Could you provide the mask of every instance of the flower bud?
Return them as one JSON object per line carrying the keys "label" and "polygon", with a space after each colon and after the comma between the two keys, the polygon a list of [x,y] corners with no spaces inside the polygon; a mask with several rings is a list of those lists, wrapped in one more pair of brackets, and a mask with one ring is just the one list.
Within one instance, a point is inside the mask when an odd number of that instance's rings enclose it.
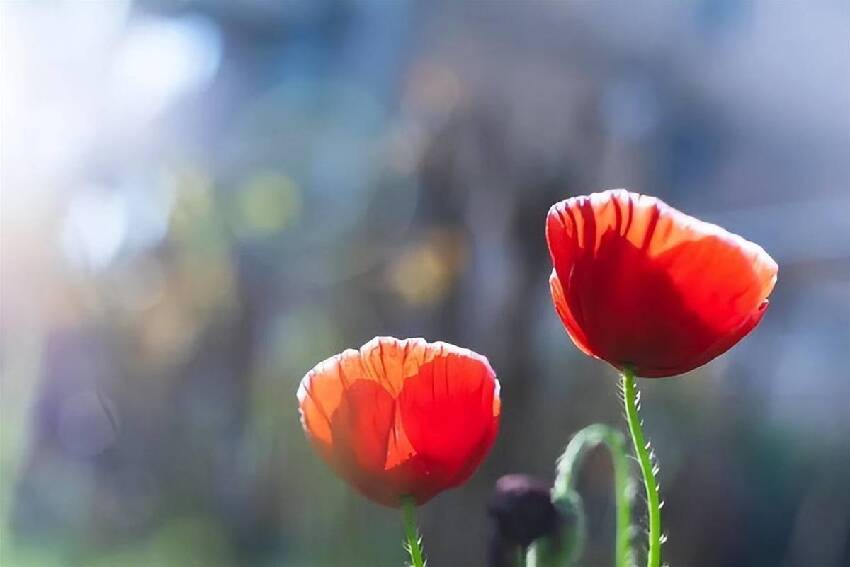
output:
{"label": "flower bud", "polygon": [[540,538],[548,537],[558,540],[564,520],[559,510],[551,501],[550,487],[543,482],[530,476],[521,474],[512,474],[501,477],[497,482],[488,509],[494,527],[490,544],[488,564],[492,567],[500,567],[512,565],[518,548],[524,551],[531,543]]}

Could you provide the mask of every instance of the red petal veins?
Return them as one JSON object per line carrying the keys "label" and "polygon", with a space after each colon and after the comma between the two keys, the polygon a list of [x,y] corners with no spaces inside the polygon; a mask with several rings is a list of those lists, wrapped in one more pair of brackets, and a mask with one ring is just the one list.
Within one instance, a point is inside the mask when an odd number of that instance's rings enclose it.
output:
{"label": "red petal veins", "polygon": [[389,337],[378,337],[357,350],[348,350],[319,364],[304,377],[298,392],[303,427],[321,455],[336,472],[366,496],[381,504],[397,506],[402,496],[411,495],[421,504],[447,488],[460,484],[469,477],[492,446],[497,430],[499,413],[498,382],[485,357],[446,343],[428,343],[421,339],[400,340]]}
{"label": "red petal veins", "polygon": [[489,450],[494,438],[494,427],[497,422],[494,415],[495,375],[486,361],[449,352],[446,356],[438,357],[421,367],[417,375],[407,380],[399,398],[399,406],[406,432],[411,444],[432,474],[438,476],[446,486],[454,486],[466,480]]}
{"label": "red petal veins", "polygon": [[550,208],[545,232],[555,270],[550,285],[556,309],[571,338],[584,352],[603,359],[617,367],[632,366],[638,375],[649,377],[669,376],[686,372],[705,363],[729,349],[759,322],[776,279],[777,265],[762,248],[715,225],[687,216],[657,199],[619,190],[565,200]]}

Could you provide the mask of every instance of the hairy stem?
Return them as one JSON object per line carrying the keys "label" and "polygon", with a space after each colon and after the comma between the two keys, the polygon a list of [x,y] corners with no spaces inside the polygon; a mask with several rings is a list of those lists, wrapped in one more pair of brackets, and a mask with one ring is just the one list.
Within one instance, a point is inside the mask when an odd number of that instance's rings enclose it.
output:
{"label": "hairy stem", "polygon": [[645,438],[639,413],[639,393],[636,385],[634,373],[630,368],[625,368],[622,373],[622,386],[624,398],[626,417],[645,486],[649,529],[648,534],[648,544],[647,567],[660,567],[661,553],[661,520],[659,491],[656,476],[657,468],[653,462],[654,456]]}
{"label": "hairy stem", "polygon": [[402,500],[402,510],[406,537],[407,541],[405,547],[409,553],[412,567],[424,567],[425,565],[421,543],[421,538],[419,535],[415,517],[415,503],[412,497],[404,497]]}

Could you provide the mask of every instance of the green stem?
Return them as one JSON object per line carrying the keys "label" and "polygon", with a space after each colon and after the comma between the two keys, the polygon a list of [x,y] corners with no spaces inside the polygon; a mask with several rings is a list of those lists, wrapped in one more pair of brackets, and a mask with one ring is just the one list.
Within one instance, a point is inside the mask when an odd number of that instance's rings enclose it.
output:
{"label": "green stem", "polygon": [[558,501],[565,498],[572,493],[575,497],[575,485],[578,471],[586,454],[595,447],[603,445],[607,448],[610,454],[614,471],[614,480],[616,515],[616,532],[615,565],[619,567],[632,567],[635,561],[631,547],[631,502],[632,484],[629,472],[629,464],[626,448],[626,440],[621,432],[605,424],[593,424],[576,433],[558,460],[557,475],[553,490],[553,500]]}
{"label": "green stem", "polygon": [[421,543],[421,539],[418,532],[415,516],[415,500],[411,497],[402,497],[402,511],[407,542],[406,547],[409,553],[412,567],[424,567],[425,565]]}
{"label": "green stem", "polygon": [[540,539],[534,542],[528,547],[525,558],[527,567],[571,567],[575,565],[582,553],[586,536],[586,520],[584,515],[582,499],[578,492],[572,490],[556,498],[553,491],[552,501],[565,517],[569,519],[559,539],[547,538]]}
{"label": "green stem", "polygon": [[622,384],[626,416],[645,486],[649,524],[648,543],[647,567],[660,567],[661,551],[661,520],[659,490],[655,475],[657,471],[653,462],[654,456],[650,450],[650,446],[645,438],[639,413],[638,391],[633,370],[629,368],[624,368],[622,374]]}

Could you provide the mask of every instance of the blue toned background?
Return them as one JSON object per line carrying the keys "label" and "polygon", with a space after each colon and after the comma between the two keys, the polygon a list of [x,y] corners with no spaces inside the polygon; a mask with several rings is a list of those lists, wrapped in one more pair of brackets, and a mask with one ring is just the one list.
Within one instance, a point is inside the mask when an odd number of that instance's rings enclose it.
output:
{"label": "blue toned background", "polygon": [[[657,195],[685,212],[716,222],[762,245],[780,264],[779,281],[763,323],[733,351],[681,379],[642,382],[644,416],[661,463],[667,562],[676,567],[839,567],[850,565],[850,213],[850,4],[842,0],[803,2],[707,0],[640,2],[266,1],[90,1],[0,3],[0,301],[0,564],[4,566],[381,566],[402,564],[400,515],[355,495],[320,462],[301,434],[294,395],[300,378],[316,361],[380,334],[449,340],[488,355],[503,384],[502,432],[489,459],[467,485],[438,497],[419,513],[430,565],[483,565],[487,530],[486,501],[495,478],[512,471],[552,478],[555,459],[573,431],[593,421],[621,424],[615,373],[572,347],[550,304],[543,224],[549,205],[568,196],[621,186]],[[614,520],[609,461],[600,454],[589,460],[580,484],[591,520],[585,567],[612,565]]]}

